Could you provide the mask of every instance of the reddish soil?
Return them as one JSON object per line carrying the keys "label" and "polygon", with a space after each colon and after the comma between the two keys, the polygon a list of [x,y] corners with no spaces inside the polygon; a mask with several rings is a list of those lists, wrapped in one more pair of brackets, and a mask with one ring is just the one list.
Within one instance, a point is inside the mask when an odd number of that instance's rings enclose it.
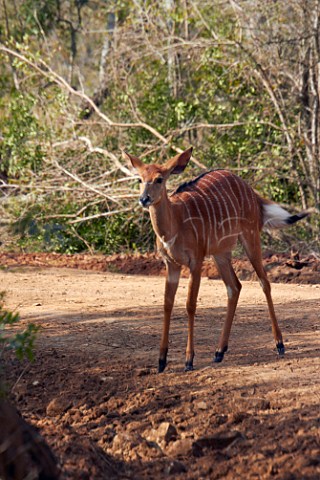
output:
{"label": "reddish soil", "polygon": [[[168,478],[193,480],[208,479],[238,479],[315,480],[320,478],[320,427],[319,414],[320,388],[320,297],[319,262],[313,258],[298,259],[273,256],[265,260],[271,279],[288,283],[273,284],[273,297],[287,349],[285,357],[281,359],[276,354],[263,293],[255,281],[244,281],[230,341],[230,349],[221,365],[211,363],[225,313],[226,293],[211,264],[205,267],[199,298],[196,326],[195,372],[183,372],[186,331],[185,303],[187,280],[183,278],[178,290],[171,331],[168,367],[162,375],[156,373],[159,340],[161,329],[163,285],[162,266],[153,256],[111,257],[1,254],[0,264],[5,265],[0,272],[3,290],[7,292],[6,307],[19,310],[23,325],[30,321],[41,326],[36,348],[36,360],[31,364],[11,360],[8,380],[12,386],[10,397],[26,420],[38,428],[59,460],[63,479],[159,479]],[[246,262],[241,260],[234,265],[241,278],[251,279],[252,274]]]}
{"label": "reddish soil", "polygon": [[[16,253],[0,253],[0,265],[6,267],[17,266],[62,267],[96,271],[140,275],[165,275],[165,266],[159,255],[153,253],[128,255],[124,254],[117,254],[109,256],[77,254],[71,255],[51,253],[36,253],[32,254]],[[283,254],[264,254],[264,264],[271,282],[313,284],[319,282],[320,274],[320,258],[314,255],[306,256],[300,259],[298,253],[291,253],[291,255]],[[234,268],[239,278],[243,280],[252,280],[256,278],[248,258],[236,258],[233,262]],[[206,259],[203,266],[202,275],[212,279],[220,279],[213,259]],[[188,271],[185,267],[182,271],[182,277],[188,277]]]}

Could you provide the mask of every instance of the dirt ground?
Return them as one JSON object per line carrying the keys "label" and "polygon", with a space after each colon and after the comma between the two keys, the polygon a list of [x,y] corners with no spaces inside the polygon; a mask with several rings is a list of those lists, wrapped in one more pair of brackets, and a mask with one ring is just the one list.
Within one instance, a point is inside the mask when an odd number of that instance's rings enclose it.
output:
{"label": "dirt ground", "polygon": [[[120,267],[89,269],[37,266],[37,257],[27,261],[2,256],[1,289],[7,292],[6,307],[19,310],[23,323],[31,321],[41,326],[34,364],[20,363],[12,358],[9,379],[12,385],[11,398],[26,420],[38,427],[59,460],[63,479],[150,479],[177,478],[194,480],[207,479],[240,479],[315,480],[320,478],[320,368],[320,287],[318,266],[311,265],[309,274],[300,274],[301,283],[295,272],[303,272],[303,267],[283,264],[274,265],[269,269],[290,269],[294,274],[287,284],[272,284],[274,302],[287,349],[284,359],[277,358],[263,293],[255,281],[244,281],[227,355],[221,364],[211,364],[224,316],[227,296],[221,281],[205,276],[202,280],[197,311],[195,371],[183,372],[187,330],[185,307],[187,280],[183,277],[178,290],[172,323],[168,367],[160,376],[156,370],[161,329],[164,280],[157,269],[151,270],[152,276],[119,273]],[[244,278],[250,278],[242,263],[238,269]]]}

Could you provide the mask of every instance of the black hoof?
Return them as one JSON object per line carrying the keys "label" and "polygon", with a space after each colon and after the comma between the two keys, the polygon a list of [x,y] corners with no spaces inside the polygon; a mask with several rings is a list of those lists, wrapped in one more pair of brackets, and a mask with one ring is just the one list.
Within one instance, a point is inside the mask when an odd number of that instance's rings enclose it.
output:
{"label": "black hoof", "polygon": [[186,357],[185,368],[184,370],[185,372],[189,371],[193,371],[194,370],[193,366],[193,362],[195,354],[194,351],[192,353],[187,355]]}
{"label": "black hoof", "polygon": [[186,362],[184,371],[186,372],[189,371],[193,371],[194,369],[193,364],[190,362]]}
{"label": "black hoof", "polygon": [[158,373],[162,373],[165,370],[167,363],[165,359],[163,360],[164,359],[159,359],[158,372]]}
{"label": "black hoof", "polygon": [[214,363],[221,363],[224,357],[224,353],[226,353],[228,349],[228,346],[225,346],[222,351],[217,351],[215,352]]}
{"label": "black hoof", "polygon": [[285,352],[285,348],[283,342],[278,342],[276,346],[278,351],[279,356],[284,356]]}

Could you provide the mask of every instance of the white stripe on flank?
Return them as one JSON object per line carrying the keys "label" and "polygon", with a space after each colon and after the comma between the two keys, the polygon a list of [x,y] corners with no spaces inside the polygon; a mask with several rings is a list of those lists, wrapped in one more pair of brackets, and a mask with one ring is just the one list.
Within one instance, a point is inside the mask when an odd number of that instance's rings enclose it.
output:
{"label": "white stripe on flank", "polygon": [[223,195],[220,191],[214,181],[210,183],[210,188],[213,187],[219,196],[223,203],[226,209],[226,215],[223,215],[221,206],[219,202],[217,202],[219,207],[221,216],[220,221],[220,227],[222,228],[222,232],[223,236],[225,235],[224,220],[227,219],[229,223],[229,230],[231,230],[231,226],[230,215],[229,209],[225,199]]}
{"label": "white stripe on flank", "polygon": [[[248,190],[249,186],[239,177],[236,176],[234,177],[237,181],[237,185],[239,192],[240,197],[241,195],[241,216],[244,216],[249,221],[247,216],[250,216],[251,205],[251,201],[248,195]],[[245,199],[243,194],[243,193],[245,194]],[[246,203],[245,201],[246,198]]]}
{"label": "white stripe on flank", "polygon": [[[207,235],[206,234],[207,240],[207,248],[206,246],[207,252],[209,252],[210,243],[210,239],[212,234],[212,225],[211,216],[208,207],[207,202],[208,204],[208,199],[206,195],[202,193],[199,187],[197,186],[196,185],[195,191],[199,197],[203,199],[203,202],[207,211],[207,215],[209,222],[209,231]],[[210,202],[209,203],[211,206]]]}
{"label": "white stripe on flank", "polygon": [[234,179],[237,181],[235,182],[238,190],[239,198],[241,198],[241,217],[245,215],[244,202],[243,191],[242,193],[243,182],[239,177],[235,176],[234,175]]}
{"label": "white stripe on flank", "polygon": [[220,209],[220,213],[222,216],[222,213],[220,205],[212,191],[210,187],[211,183],[206,182],[204,178],[202,180],[206,185],[207,187],[204,194],[208,195],[208,200],[212,213],[211,220],[213,221],[214,225],[214,236],[217,240],[217,224],[216,215],[215,204],[217,204]]}
{"label": "white stripe on flank", "polygon": [[246,211],[248,215],[249,215],[251,208],[251,203],[250,199],[248,195],[248,188],[247,190],[246,185],[244,185],[244,190],[247,201]]}
{"label": "white stripe on flank", "polygon": [[235,213],[235,217],[230,217],[230,221],[231,219],[236,219],[236,224],[237,226],[239,222],[238,217],[238,211],[229,193],[232,193],[237,203],[237,199],[229,182],[228,177],[228,176],[223,175],[221,172],[217,171],[216,173],[218,174],[224,179],[228,186],[229,190],[228,191],[222,183],[222,187],[229,199],[233,209]]}
{"label": "white stripe on flank", "polygon": [[227,235],[223,235],[219,240],[218,242],[218,246],[225,240],[232,237],[237,237],[242,234],[241,230],[240,232],[231,233]]}
{"label": "white stripe on flank", "polygon": [[[217,205],[219,209],[220,217],[221,220],[223,218],[223,214],[221,205],[217,197],[213,191],[212,191],[211,187],[214,186],[214,183],[207,180],[207,178],[202,178],[202,181],[207,185],[208,189],[211,193],[214,199],[214,205]],[[220,227],[222,227],[223,232],[223,236],[225,232],[224,229],[224,225],[220,223]],[[215,219],[215,220],[219,228],[219,225],[216,218]],[[216,232],[216,239],[218,239],[218,236]],[[221,195],[219,194],[219,195],[221,199]],[[218,193],[220,192],[218,190],[217,193]],[[217,190],[216,187],[215,190]]]}
{"label": "white stripe on flank", "polygon": [[195,233],[197,244],[199,243],[198,240],[198,233],[196,228],[192,220],[196,218],[191,216],[189,208],[187,202],[184,201],[182,197],[179,197],[179,200],[185,205],[187,212],[189,216],[189,217],[185,219],[183,223],[188,222],[186,221],[191,221],[191,224],[193,229]]}
{"label": "white stripe on flank", "polygon": [[199,216],[198,219],[201,220],[203,233],[203,239],[205,239],[205,226],[204,221],[202,216],[201,211],[199,208],[196,197],[191,193],[187,191],[186,190],[185,194],[188,194],[191,199],[192,200],[193,200],[197,210]]}
{"label": "white stripe on flank", "polygon": [[250,189],[251,194],[253,201],[254,208],[253,209],[254,213],[254,217],[257,218],[257,214],[258,204],[257,197],[254,191],[251,187],[249,187]]}
{"label": "white stripe on flank", "polygon": [[[226,211],[226,218],[228,220],[229,226],[229,231],[233,230],[232,229],[231,220],[231,216],[230,214],[228,202],[226,200],[225,194],[219,190],[219,194],[220,194],[224,204]],[[217,189],[217,185],[215,183],[213,187]],[[225,219],[224,219],[220,221],[222,223]]]}
{"label": "white stripe on flank", "polygon": [[[247,201],[247,206],[245,206],[245,210],[244,211],[246,215],[247,222],[251,223],[255,223],[256,219],[258,203],[257,202],[256,196],[253,190],[249,185],[244,182],[243,183],[243,190],[244,190]],[[250,192],[250,197],[249,195]]]}

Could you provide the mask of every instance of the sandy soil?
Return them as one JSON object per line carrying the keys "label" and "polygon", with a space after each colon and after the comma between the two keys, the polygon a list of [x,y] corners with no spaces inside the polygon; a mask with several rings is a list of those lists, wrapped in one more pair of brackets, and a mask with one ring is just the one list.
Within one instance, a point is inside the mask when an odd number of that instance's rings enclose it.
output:
{"label": "sandy soil", "polygon": [[320,284],[273,284],[273,296],[287,350],[285,359],[277,358],[263,293],[256,282],[244,281],[228,351],[222,364],[212,365],[211,361],[224,317],[226,302],[226,293],[221,281],[203,278],[199,298],[196,326],[196,343],[195,372],[183,372],[186,337],[186,316],[184,307],[188,280],[181,279],[172,324],[168,367],[164,374],[156,374],[159,338],[161,329],[164,279],[159,276],[133,276],[116,273],[39,267],[11,266],[0,271],[2,289],[7,291],[6,307],[20,311],[23,323],[31,321],[41,326],[34,363],[21,365],[15,360],[11,361],[10,379],[13,384],[11,398],[27,420],[38,427],[60,461],[64,479],[161,479],[165,478],[202,479],[242,479],[315,480],[320,478],[320,422],[319,418],[320,386]]}

